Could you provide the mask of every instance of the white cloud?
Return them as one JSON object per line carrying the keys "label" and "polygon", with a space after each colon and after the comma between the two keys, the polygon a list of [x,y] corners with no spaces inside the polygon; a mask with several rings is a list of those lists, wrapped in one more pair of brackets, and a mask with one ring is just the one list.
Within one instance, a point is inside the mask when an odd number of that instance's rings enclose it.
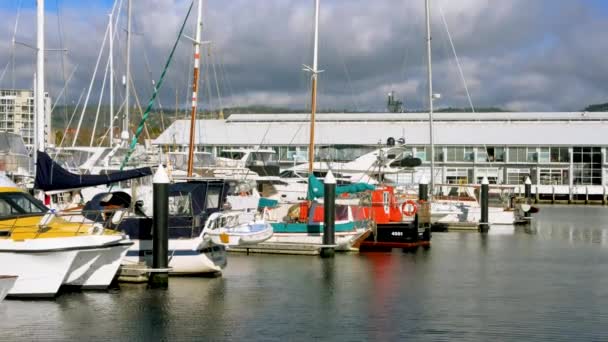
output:
{"label": "white cloud", "polygon": [[[481,106],[499,106],[521,110],[576,110],[594,102],[606,101],[603,87],[608,79],[608,65],[604,61],[608,48],[603,37],[608,28],[605,15],[593,10],[593,1],[545,0],[534,1],[440,0],[433,2],[433,60],[435,89],[443,95],[440,105],[466,107],[468,102],[439,14],[439,6],[444,10],[474,104]],[[424,108],[426,89],[423,1],[361,0],[324,0],[321,5],[320,68],[327,70],[320,77],[319,100],[321,108],[383,110],[387,91],[396,90],[409,108]],[[213,40],[216,55],[203,57],[204,63],[215,57],[218,84],[226,105],[264,104],[302,108],[308,106],[309,80],[300,65],[312,63],[312,1],[282,0],[234,0],[230,1],[208,0],[205,8],[204,39]],[[158,78],[187,8],[188,0],[152,0],[134,3],[134,30],[143,35],[135,35],[133,41],[133,76],[143,103],[151,93],[151,77]],[[69,87],[70,101],[75,101],[90,79],[107,20],[107,9],[64,8],[61,17],[64,43],[70,50],[64,71],[58,54],[49,53],[47,61],[47,83],[53,96],[60,91],[65,76],[77,65],[79,69]],[[187,104],[192,47],[183,39],[160,96],[165,106],[173,106],[177,86],[180,103]],[[33,51],[19,46],[14,51],[17,63],[14,74],[11,67],[0,86],[9,87],[14,76],[17,87],[31,87],[34,68]],[[16,11],[5,9],[0,11],[4,19],[0,24],[0,69],[10,61],[12,32]],[[33,43],[35,28],[33,10],[23,10],[18,35],[19,39]],[[58,47],[57,18],[50,12],[47,21],[48,47]],[[215,81],[203,85],[203,105],[216,105]],[[124,33],[121,30],[116,59],[118,64],[124,55]],[[187,28],[188,35],[193,36],[194,10]],[[203,77],[213,76],[213,68],[205,69]],[[125,69],[120,63],[117,67],[118,79]],[[103,69],[98,72],[97,90],[100,86]]]}

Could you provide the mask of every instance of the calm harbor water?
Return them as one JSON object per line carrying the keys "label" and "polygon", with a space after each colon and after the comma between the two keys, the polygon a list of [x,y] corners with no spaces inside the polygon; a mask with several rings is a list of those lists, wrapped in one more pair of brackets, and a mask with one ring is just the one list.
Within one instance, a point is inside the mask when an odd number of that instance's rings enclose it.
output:
{"label": "calm harbor water", "polygon": [[0,341],[34,340],[106,340],[119,341],[188,340],[215,341],[232,340],[294,341],[303,340],[375,341],[425,340],[432,341],[476,340],[519,341],[525,340],[580,341],[608,340],[608,208],[596,207],[544,206],[531,227],[493,228],[488,236],[472,233],[434,233],[432,249],[425,251],[337,255],[335,259],[301,256],[231,255],[223,277],[211,279],[189,278],[171,278],[169,290],[150,291],[141,286],[122,286],[120,291],[64,294],[52,301],[26,301],[6,300],[0,304]]}

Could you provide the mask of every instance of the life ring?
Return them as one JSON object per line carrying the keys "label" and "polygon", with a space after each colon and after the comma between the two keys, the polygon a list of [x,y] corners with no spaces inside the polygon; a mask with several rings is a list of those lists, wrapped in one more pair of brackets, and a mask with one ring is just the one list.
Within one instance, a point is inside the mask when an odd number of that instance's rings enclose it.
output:
{"label": "life ring", "polygon": [[402,214],[408,217],[411,217],[415,215],[417,211],[417,204],[412,200],[407,200],[402,204],[401,208]]}

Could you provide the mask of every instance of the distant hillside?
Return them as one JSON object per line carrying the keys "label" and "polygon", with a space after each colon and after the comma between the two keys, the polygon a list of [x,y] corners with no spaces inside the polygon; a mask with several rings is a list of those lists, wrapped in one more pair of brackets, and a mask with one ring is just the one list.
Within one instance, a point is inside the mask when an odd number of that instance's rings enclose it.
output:
{"label": "distant hillside", "polygon": [[589,106],[584,109],[584,111],[589,112],[608,112],[608,103],[605,103],[601,104],[594,104]]}
{"label": "distant hillside", "polygon": [[[471,108],[460,108],[448,107],[446,108],[441,108],[436,110],[436,112],[449,113],[465,113],[472,112]],[[478,107],[480,108],[475,108],[475,112],[480,113],[504,112],[508,111],[498,107]]]}

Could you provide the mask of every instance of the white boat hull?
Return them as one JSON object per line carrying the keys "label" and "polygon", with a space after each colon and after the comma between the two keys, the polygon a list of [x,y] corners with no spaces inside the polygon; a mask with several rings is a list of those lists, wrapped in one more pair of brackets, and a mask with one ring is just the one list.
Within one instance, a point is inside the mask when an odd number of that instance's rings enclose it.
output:
{"label": "white boat hull", "polygon": [[0,274],[15,274],[19,277],[7,295],[19,297],[52,297],[56,295],[62,285],[78,285],[86,288],[89,282],[98,288],[107,287],[111,280],[110,275],[113,277],[117,269],[103,263],[107,260],[104,254],[108,252],[108,256],[116,250],[121,250],[122,244],[129,240],[121,236],[96,235],[74,237],[30,239],[21,241],[8,240],[0,240]]}
{"label": "white boat hull", "polygon": [[225,228],[215,229],[207,233],[213,243],[226,246],[227,247],[241,246],[254,245],[265,241],[271,238],[273,234],[273,229],[271,225],[264,222],[248,224],[242,224],[241,226],[233,228]]}
{"label": "white boat hull", "polygon": [[5,274],[12,274],[19,275],[14,285],[8,292],[8,296],[21,297],[33,297],[42,298],[55,296],[67,275],[70,268],[78,252],[74,250],[70,251],[41,253],[24,253],[0,252],[0,273]]}
{"label": "white boat hull", "polygon": [[63,285],[75,286],[90,290],[107,288],[111,283],[117,273],[122,261],[133,242],[129,241],[128,242],[119,244],[109,247],[80,251],[77,255],[71,268],[68,278]]}
{"label": "white boat hull", "polygon": [[[180,275],[195,274],[211,274],[220,272],[227,265],[227,261],[225,247],[223,246],[205,242],[200,238],[192,239],[169,239],[168,252],[169,260],[170,274]],[[134,240],[134,245],[130,247],[125,258],[123,260],[123,265],[128,265],[144,261],[148,266],[152,265],[152,240]]]}
{"label": "white boat hull", "polygon": [[[477,207],[466,207],[457,212],[447,213],[435,222],[439,223],[478,223],[481,218],[481,208]],[[489,207],[488,210],[489,225],[513,225],[515,222],[515,212],[513,211],[505,210],[502,208]]]}
{"label": "white boat hull", "polygon": [[[291,233],[274,233],[272,237],[265,241],[255,246],[256,247],[278,248],[281,245],[290,245],[296,248],[300,246],[304,249],[316,248],[320,249],[323,245],[323,234]],[[348,232],[339,232],[335,233],[335,251],[352,251],[358,249],[353,246],[362,239],[369,229],[357,229],[356,231]]]}
{"label": "white boat hull", "polygon": [[15,283],[17,278],[17,276],[1,276],[0,274],[0,302],[5,298],[9,291],[10,290],[11,290]]}

